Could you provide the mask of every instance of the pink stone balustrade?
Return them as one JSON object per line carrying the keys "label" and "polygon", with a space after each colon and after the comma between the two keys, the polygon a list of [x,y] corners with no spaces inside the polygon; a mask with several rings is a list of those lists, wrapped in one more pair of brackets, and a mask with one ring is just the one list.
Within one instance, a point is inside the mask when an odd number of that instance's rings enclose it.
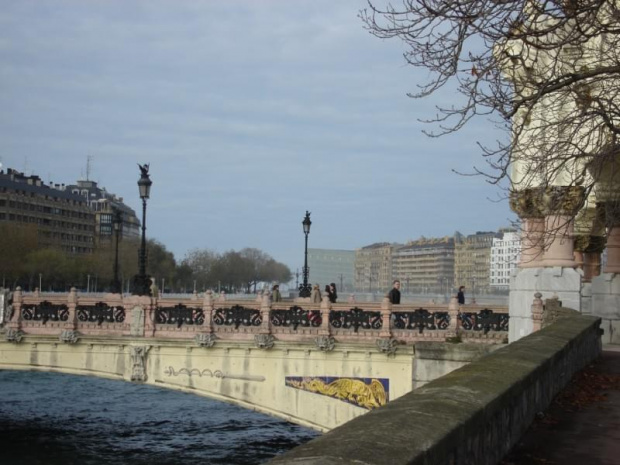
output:
{"label": "pink stone balustrade", "polygon": [[[12,318],[7,322],[7,327],[34,335],[56,335],[65,330],[73,330],[84,336],[141,336],[147,338],[180,339],[192,339],[201,334],[212,334],[222,340],[253,341],[257,334],[272,335],[277,341],[290,342],[311,342],[320,336],[333,338],[338,342],[373,344],[379,338],[395,339],[401,344],[411,344],[421,341],[445,341],[457,337],[464,342],[491,344],[505,342],[507,331],[490,331],[485,334],[481,331],[466,330],[461,327],[459,312],[476,313],[488,307],[477,305],[458,306],[454,296],[449,305],[422,303],[408,303],[393,306],[387,299],[380,303],[356,302],[330,303],[326,297],[321,303],[289,301],[272,303],[267,295],[258,297],[254,300],[227,300],[225,295],[213,295],[209,290],[202,299],[194,295],[187,298],[155,298],[112,294],[96,297],[78,293],[74,288],[69,294],[43,295],[37,293],[25,294],[18,288],[14,294]],[[394,323],[399,316],[405,320],[410,313],[422,309],[432,314],[446,311],[450,319],[443,329],[417,329],[397,328]],[[39,305],[45,301],[53,305],[67,305],[68,317],[66,321],[25,320],[22,315],[23,305]],[[371,320],[377,322],[374,328],[364,325],[347,328],[336,328],[329,319],[353,310],[373,313]],[[79,309],[93,309],[97,304],[104,305],[115,311],[124,310],[124,318],[120,321],[84,321],[86,313]],[[286,314],[296,305],[305,316],[295,329],[293,325],[277,324],[277,316]],[[162,321],[174,313],[175,308],[181,310],[192,322],[174,320],[173,324]],[[227,310],[232,314],[248,316],[243,321],[237,320],[238,325],[222,323]],[[494,313],[508,313],[507,307],[492,307]]]}

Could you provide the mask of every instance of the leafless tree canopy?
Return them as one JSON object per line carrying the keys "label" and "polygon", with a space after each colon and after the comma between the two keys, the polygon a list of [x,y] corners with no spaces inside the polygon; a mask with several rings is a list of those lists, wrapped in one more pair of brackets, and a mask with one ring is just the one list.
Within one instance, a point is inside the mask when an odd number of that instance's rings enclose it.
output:
{"label": "leafless tree canopy", "polygon": [[474,116],[485,116],[504,127],[510,137],[494,146],[481,147],[488,167],[475,170],[495,183],[507,178],[515,191],[535,186],[577,186],[583,189],[586,198],[596,195],[598,201],[620,178],[616,175],[620,124],[620,0],[404,0],[397,4],[380,5],[374,0],[359,14],[368,30],[378,38],[398,38],[406,44],[405,58],[408,64],[428,70],[430,78],[409,95],[415,98],[427,97],[444,86],[455,86],[461,97],[460,104],[437,109],[437,115],[428,121],[434,129],[428,133],[434,136],[459,130]]}

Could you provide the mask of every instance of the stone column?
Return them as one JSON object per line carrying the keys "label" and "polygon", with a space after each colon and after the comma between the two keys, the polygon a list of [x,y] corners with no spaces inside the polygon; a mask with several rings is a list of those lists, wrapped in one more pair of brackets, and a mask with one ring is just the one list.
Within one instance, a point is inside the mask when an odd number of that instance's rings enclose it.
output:
{"label": "stone column", "polygon": [[68,319],[64,326],[64,329],[71,330],[75,330],[77,327],[77,319],[76,310],[78,298],[77,297],[77,291],[75,287],[71,287],[68,297],[68,308],[69,314]]}
{"label": "stone column", "polygon": [[262,297],[260,305],[261,322],[260,333],[267,334],[271,334],[271,319],[270,321],[271,301],[269,292],[265,292]]}
{"label": "stone column", "polygon": [[15,290],[13,294],[12,315],[10,319],[7,323],[7,328],[11,329],[16,331],[21,329],[21,308],[23,301],[23,296],[22,289],[19,285]]}
{"label": "stone column", "polygon": [[459,319],[460,308],[459,305],[458,300],[456,295],[453,295],[450,300],[448,308],[448,311],[450,318],[447,337],[457,337],[459,334],[461,325]]}
{"label": "stone column", "polygon": [[387,296],[382,299],[381,308],[382,328],[380,332],[380,337],[384,338],[388,338],[392,336],[391,327],[392,304]]}
{"label": "stone column", "polygon": [[545,225],[544,215],[541,208],[542,197],[540,189],[526,189],[521,191],[513,191],[510,195],[510,205],[512,210],[517,213],[522,221],[521,250],[521,256],[519,264],[519,268],[536,268],[542,266],[543,249]]}
{"label": "stone column", "polygon": [[327,336],[331,334],[331,327],[329,319],[330,314],[332,307],[331,303],[327,295],[323,295],[322,300],[320,306],[321,320],[321,324],[319,334],[323,336]]}
{"label": "stone column", "polygon": [[543,310],[543,302],[541,298],[543,294],[536,292],[534,300],[531,309],[532,315],[533,332],[540,330],[542,328]]}
{"label": "stone column", "polygon": [[209,333],[213,333],[213,321],[214,301],[212,293],[213,291],[209,290],[205,292],[203,302],[203,310],[205,318],[204,328],[204,332]]}
{"label": "stone column", "polygon": [[560,186],[546,187],[543,198],[545,209],[545,249],[543,253],[543,266],[548,267],[564,267],[573,268],[577,266],[574,255],[574,218],[584,201],[584,188],[577,186],[566,187]]}

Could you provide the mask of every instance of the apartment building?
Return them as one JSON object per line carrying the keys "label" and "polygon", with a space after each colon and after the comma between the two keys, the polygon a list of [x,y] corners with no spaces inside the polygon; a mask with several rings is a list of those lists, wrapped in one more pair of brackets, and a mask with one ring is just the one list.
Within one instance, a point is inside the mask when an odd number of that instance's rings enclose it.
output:
{"label": "apartment building", "polygon": [[45,185],[38,176],[27,176],[12,169],[0,170],[0,223],[4,222],[25,225],[36,225],[37,229],[38,243],[40,247],[58,247],[67,253],[92,253],[94,246],[94,215],[84,198],[64,189],[64,185]]}
{"label": "apartment building", "polygon": [[408,293],[447,293],[454,287],[455,237],[446,236],[441,238],[422,238],[409,242],[403,246],[393,250],[392,259],[392,278],[401,280],[401,291]]}
{"label": "apartment building", "polygon": [[516,269],[520,256],[521,247],[520,236],[515,230],[509,229],[500,229],[501,237],[493,237],[491,249],[490,270],[490,287],[492,291],[508,291],[510,284],[510,277],[513,270]]}
{"label": "apartment building", "polygon": [[89,180],[80,180],[74,185],[68,185],[65,189],[76,195],[81,196],[94,214],[95,229],[95,240],[97,244],[109,241],[113,238],[113,216],[116,211],[121,212],[122,225],[120,232],[120,237],[139,237],[141,224],[133,209],[124,204],[123,198],[107,192],[105,188],[100,188],[95,181]]}
{"label": "apartment building", "polygon": [[355,290],[359,292],[386,292],[392,287],[392,254],[395,249],[403,245],[383,242],[363,247],[355,250]]}
{"label": "apartment building", "polygon": [[478,294],[487,294],[490,290],[490,276],[491,250],[494,238],[501,237],[501,234],[496,232],[478,232],[467,236],[457,236],[455,246],[455,284],[457,287],[462,285],[467,287],[472,297]]}

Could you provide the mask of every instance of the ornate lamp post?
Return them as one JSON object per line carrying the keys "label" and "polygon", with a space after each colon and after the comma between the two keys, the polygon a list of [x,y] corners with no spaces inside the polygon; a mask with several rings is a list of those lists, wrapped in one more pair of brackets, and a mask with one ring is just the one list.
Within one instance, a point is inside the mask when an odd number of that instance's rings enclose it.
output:
{"label": "ornate lamp post", "polygon": [[303,283],[299,287],[299,297],[310,297],[311,293],[311,288],[308,282],[309,275],[309,271],[307,258],[308,252],[308,236],[310,232],[311,221],[310,218],[310,212],[306,211],[305,217],[302,223],[305,236],[305,253],[303,273]]}
{"label": "ornate lamp post", "polygon": [[134,289],[133,294],[136,295],[146,296],[150,295],[150,282],[149,278],[146,274],[146,238],[145,234],[146,228],[146,208],[147,200],[150,195],[150,190],[152,183],[148,174],[149,164],[138,165],[141,171],[141,176],[138,182],[139,192],[140,197],[143,203],[142,228],[142,232],[141,245],[139,253],[139,271],[138,275],[134,277]]}
{"label": "ornate lamp post", "polygon": [[123,220],[121,210],[115,209],[112,216],[112,223],[114,231],[115,237],[115,256],[113,274],[113,280],[111,284],[111,289],[112,293],[119,294],[121,293],[121,283],[119,280],[119,265],[118,261],[119,245],[119,235],[122,228],[122,224]]}

